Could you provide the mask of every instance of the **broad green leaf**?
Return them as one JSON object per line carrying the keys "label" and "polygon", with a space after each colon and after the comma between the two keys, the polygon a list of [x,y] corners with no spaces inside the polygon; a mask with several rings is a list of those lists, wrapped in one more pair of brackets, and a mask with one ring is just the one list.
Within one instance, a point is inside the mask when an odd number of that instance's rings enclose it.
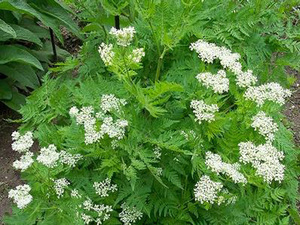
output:
{"label": "broad green leaf", "polygon": [[12,98],[9,100],[3,100],[2,102],[6,105],[12,109],[17,111],[18,110],[20,109],[21,105],[24,105],[25,104],[25,100],[26,96],[23,95],[18,92],[16,88],[15,90],[12,91]]}
{"label": "broad green leaf", "polygon": [[33,56],[28,52],[27,51],[16,46],[7,45],[3,45],[0,49],[0,64],[5,64],[11,62],[19,62],[31,65],[38,69],[43,70],[43,68],[40,62]]}
{"label": "broad green leaf", "polygon": [[0,80],[0,98],[1,100],[5,99],[6,100],[10,100],[12,97],[12,91],[10,85],[5,81],[7,80]]}
{"label": "broad green leaf", "polygon": [[68,11],[59,4],[53,0],[40,1],[36,0],[32,0],[33,3],[30,4],[39,11],[46,15],[48,15],[62,22],[64,26],[65,26],[74,34],[79,37],[81,37],[80,32],[78,27],[71,17],[69,15]]}
{"label": "broad green leaf", "polygon": [[29,30],[17,25],[13,25],[12,23],[11,27],[15,30],[17,37],[15,38],[22,40],[28,41],[36,44],[40,46],[42,46],[42,43],[40,39],[33,33]]}
{"label": "broad green leaf", "polygon": [[14,38],[16,37],[16,33],[15,31],[11,26],[1,19],[0,20],[0,30],[1,30],[6,33],[10,35],[10,36]]}
{"label": "broad green leaf", "polygon": [[0,72],[8,77],[13,79],[19,82],[23,85],[27,87],[29,87],[33,89],[37,88],[39,85],[39,81],[34,71],[31,66],[24,64],[14,63],[10,63],[5,65],[0,65]]}

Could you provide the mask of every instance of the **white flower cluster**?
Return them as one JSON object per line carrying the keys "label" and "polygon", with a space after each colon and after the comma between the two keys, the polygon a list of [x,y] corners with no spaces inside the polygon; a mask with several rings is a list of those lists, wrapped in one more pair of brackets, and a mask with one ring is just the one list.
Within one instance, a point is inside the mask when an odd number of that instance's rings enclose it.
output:
{"label": "white flower cluster", "polygon": [[215,73],[214,75],[209,72],[203,73],[198,74],[196,77],[201,84],[202,82],[204,86],[208,88],[212,88],[215,93],[219,93],[221,94],[225,92],[228,92],[229,88],[229,80],[230,79],[226,78],[226,72],[223,70],[219,70],[216,75]]}
{"label": "white flower cluster", "polygon": [[270,184],[273,180],[281,182],[284,178],[284,172],[285,166],[280,163],[284,156],[283,152],[277,151],[277,149],[268,143],[256,146],[251,142],[243,142],[239,144],[240,156],[240,161],[244,163],[251,163],[256,170],[256,175],[263,177],[264,181]]}
{"label": "white flower cluster", "polygon": [[257,77],[253,75],[253,71],[251,70],[247,70],[246,72],[242,72],[238,73],[236,79],[236,83],[239,87],[244,88],[246,88],[256,84],[257,80]]}
{"label": "white flower cluster", "polygon": [[193,111],[193,112],[195,115],[196,116],[195,121],[199,121],[199,123],[200,125],[202,121],[206,121],[210,122],[215,120],[215,116],[214,113],[218,111],[218,106],[215,104],[210,105],[206,104],[205,103],[203,100],[192,100],[191,103],[191,108],[195,109]]}
{"label": "white flower cluster", "polygon": [[246,91],[244,95],[246,99],[254,101],[260,106],[262,106],[267,100],[275,102],[281,105],[285,104],[285,99],[291,96],[291,91],[283,88],[280,84],[273,82],[265,84],[255,87],[249,87]]}
{"label": "white flower cluster", "polygon": [[108,178],[107,177],[104,181],[100,182],[94,182],[93,187],[94,187],[97,194],[101,197],[108,197],[109,195],[108,193],[110,192],[114,193],[113,192],[117,191],[117,185],[113,184],[111,184],[111,180]]}
{"label": "white flower cluster", "polygon": [[52,144],[47,147],[47,148],[45,147],[41,148],[40,153],[37,158],[37,161],[46,166],[49,168],[52,168],[56,166],[59,159],[60,154],[57,151],[56,153],[57,148]]}
{"label": "white flower cluster", "polygon": [[29,193],[31,189],[29,185],[25,184],[23,185],[21,185],[17,186],[15,190],[13,189],[9,191],[8,196],[10,198],[12,198],[14,203],[16,203],[18,208],[22,209],[26,207],[32,200],[33,199],[31,195]]}
{"label": "white flower cluster", "polygon": [[129,46],[133,39],[135,32],[136,34],[135,28],[130,26],[122,29],[117,29],[113,27],[111,29],[109,33],[110,34],[116,38],[117,42],[118,45],[126,47],[127,46]]}
{"label": "white flower cluster", "polygon": [[113,45],[111,44],[100,43],[102,44],[100,45],[98,51],[100,55],[101,58],[106,66],[112,65],[112,62],[115,54],[112,49],[113,47]]}
{"label": "white flower cluster", "polygon": [[251,70],[249,70],[245,72],[242,71],[242,66],[240,62],[239,63],[240,55],[237,53],[233,53],[228,49],[224,47],[220,47],[216,45],[213,43],[209,43],[202,40],[198,40],[197,42],[191,44],[190,47],[191,50],[195,50],[198,54],[199,56],[204,62],[211,63],[216,59],[220,59],[220,64],[224,67],[222,68],[228,69],[236,75],[237,85],[242,88],[247,87],[253,85],[257,82],[257,78],[253,75]]}
{"label": "white flower cluster", "polygon": [[32,132],[26,132],[22,137],[19,132],[15,131],[12,134],[12,141],[13,139],[12,148],[13,150],[19,152],[19,153],[23,153],[29,151],[29,150],[32,146],[34,142],[33,140],[33,136]]}
{"label": "white flower cluster", "polygon": [[113,210],[112,207],[107,205],[101,204],[102,205],[93,204],[93,202],[89,199],[87,199],[87,200],[83,202],[83,206],[84,210],[91,211],[97,214],[97,218],[94,219],[92,216],[84,213],[81,214],[81,217],[85,224],[90,224],[88,223],[94,222],[98,225],[102,224],[102,223],[110,218],[110,212],[114,211]]}
{"label": "white flower cluster", "polygon": [[206,163],[207,167],[218,174],[221,173],[226,175],[230,177],[234,182],[235,183],[239,183],[246,184],[247,182],[247,180],[243,174],[239,172],[240,166],[238,163],[231,164],[223,162],[220,155],[211,153],[210,151],[206,153],[205,165]]}
{"label": "white flower cluster", "polygon": [[260,134],[265,137],[267,141],[273,141],[274,139],[274,133],[277,132],[278,128],[278,124],[274,123],[272,118],[267,116],[263,111],[261,111],[251,119],[253,121],[251,125],[255,130],[258,130],[259,134]]}
{"label": "white flower cluster", "polygon": [[133,53],[129,55],[129,60],[130,60],[135,63],[137,63],[141,62],[141,60],[145,55],[144,49],[142,48],[139,48],[135,49],[131,52]]}
{"label": "white flower cluster", "polygon": [[195,132],[196,131],[191,130],[187,131],[182,130],[180,133],[188,142],[191,138],[192,140],[196,138],[197,136]]}
{"label": "white flower cluster", "polygon": [[136,222],[136,221],[141,219],[143,215],[141,211],[137,210],[136,207],[130,207],[125,203],[124,203],[121,205],[122,211],[119,215],[121,222],[125,225],[130,225]]}
{"label": "white flower cluster", "polygon": [[126,105],[127,103],[125,99],[121,99],[117,98],[114,94],[104,94],[103,96],[102,94],[100,105],[101,108],[104,113],[111,112],[114,110],[119,113],[121,112],[121,107]]}
{"label": "white flower cluster", "polygon": [[102,134],[99,132],[97,132],[95,128],[96,124],[96,120],[93,116],[94,111],[93,107],[89,106],[90,107],[82,107],[80,111],[76,107],[72,107],[69,112],[70,116],[72,116],[76,118],[77,125],[78,124],[80,124],[84,126],[85,134],[85,143],[87,144],[91,144],[96,142],[100,139],[102,138]]}
{"label": "white flower cluster", "polygon": [[[110,138],[115,138],[118,140],[122,139],[125,135],[125,131],[128,124],[128,120],[117,119],[116,121],[110,116],[105,114],[114,110],[120,113],[122,106],[126,105],[126,101],[123,99],[118,99],[112,94],[108,95],[104,95],[101,97],[101,101],[100,108],[101,106],[101,111],[97,113],[95,119],[94,115],[94,111],[93,107],[82,107],[80,111],[76,106],[71,108],[69,112],[70,116],[75,117],[77,124],[81,124],[84,126],[85,134],[85,144],[91,144],[96,142],[103,138],[106,133]],[[98,132],[96,126],[96,119],[100,119],[103,121]],[[114,143],[115,146],[118,143]]]}
{"label": "white flower cluster", "polygon": [[65,151],[61,151],[59,154],[59,159],[62,164],[65,164],[71,167],[75,167],[76,163],[83,158],[83,156],[79,154],[76,154],[72,155],[72,154]]}
{"label": "white flower cluster", "polygon": [[240,55],[237,53],[233,53],[228,49],[224,47],[220,47],[216,45],[213,43],[209,43],[202,40],[198,40],[197,42],[191,44],[190,46],[190,50],[194,50],[198,53],[199,59],[200,57],[202,61],[209,63],[214,63],[212,62],[216,59],[220,59],[220,62],[223,67],[229,69],[236,74],[242,71],[242,67],[240,63],[237,61],[240,59]]}
{"label": "white flower cluster", "polygon": [[13,167],[16,169],[18,169],[22,171],[22,172],[24,171],[31,166],[34,161],[32,158],[33,157],[33,153],[28,151],[29,152],[27,152],[19,158],[21,159],[19,160],[15,160],[17,161],[13,162]]}
{"label": "white flower cluster", "polygon": [[205,175],[204,174],[196,184],[194,191],[195,196],[195,200],[200,202],[202,204],[205,202],[213,204],[217,199],[218,198],[218,194],[221,190],[223,187],[222,183],[212,181],[209,176]]}
{"label": "white flower cluster", "polygon": [[82,196],[77,189],[73,189],[72,191],[71,189],[71,194],[70,194],[72,198],[81,198]]}
{"label": "white flower cluster", "polygon": [[70,183],[66,178],[59,178],[61,179],[54,180],[54,188],[58,198],[62,197],[64,193],[66,188]]}
{"label": "white flower cluster", "polygon": [[155,156],[156,159],[161,159],[161,153],[162,149],[158,146],[156,146],[153,150],[153,152]]}

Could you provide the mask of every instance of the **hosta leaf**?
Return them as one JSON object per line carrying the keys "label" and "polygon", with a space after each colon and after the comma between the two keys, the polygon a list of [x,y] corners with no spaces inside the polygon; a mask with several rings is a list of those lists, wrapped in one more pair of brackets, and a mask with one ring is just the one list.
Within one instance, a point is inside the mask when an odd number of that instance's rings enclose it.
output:
{"label": "hosta leaf", "polygon": [[14,38],[16,37],[16,33],[15,31],[11,26],[1,19],[0,20],[0,30],[1,30],[6,33],[10,35],[10,36]]}
{"label": "hosta leaf", "polygon": [[51,16],[60,21],[74,34],[79,37],[81,37],[78,26],[76,24],[69,15],[67,10],[64,8],[59,4],[53,0],[42,1],[32,0],[33,3],[31,5],[36,8],[40,11],[44,13],[43,14]]}
{"label": "hosta leaf", "polygon": [[36,44],[40,46],[42,46],[42,43],[40,39],[33,33],[29,30],[17,25],[13,25],[12,23],[11,27],[15,30],[17,36],[15,37],[18,39],[28,41]]}
{"label": "hosta leaf", "polygon": [[28,64],[40,70],[43,70],[43,68],[40,62],[33,56],[28,52],[25,50],[15,46],[7,45],[2,45],[0,51],[0,64],[5,64],[11,62],[19,62],[23,63]]}
{"label": "hosta leaf", "polygon": [[0,65],[0,72],[8,77],[13,79],[19,82],[23,85],[34,89],[38,87],[39,85],[39,81],[34,71],[31,66],[17,63],[11,63],[4,65]]}
{"label": "hosta leaf", "polygon": [[21,106],[21,105],[25,104],[25,99],[26,97],[18,92],[17,89],[14,89],[12,92],[12,98],[9,100],[3,100],[2,102],[12,109],[15,110],[19,110]]}
{"label": "hosta leaf", "polygon": [[1,100],[5,99],[6,100],[10,100],[12,97],[12,91],[10,85],[4,80],[0,80],[0,98]]}

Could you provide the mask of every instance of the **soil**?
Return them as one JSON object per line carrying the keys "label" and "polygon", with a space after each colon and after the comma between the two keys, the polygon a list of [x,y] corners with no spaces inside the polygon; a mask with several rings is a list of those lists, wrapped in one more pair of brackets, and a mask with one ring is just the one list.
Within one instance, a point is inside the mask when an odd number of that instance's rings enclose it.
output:
{"label": "soil", "polygon": [[19,173],[15,171],[12,167],[12,163],[19,157],[19,154],[11,149],[11,133],[16,130],[17,130],[18,124],[14,123],[8,121],[8,119],[17,119],[21,116],[12,110],[8,109],[5,105],[1,104],[0,107],[0,166],[0,219],[6,213],[10,213],[11,211],[10,207],[11,201],[7,198],[8,194],[8,191],[18,185],[21,184],[20,175]]}

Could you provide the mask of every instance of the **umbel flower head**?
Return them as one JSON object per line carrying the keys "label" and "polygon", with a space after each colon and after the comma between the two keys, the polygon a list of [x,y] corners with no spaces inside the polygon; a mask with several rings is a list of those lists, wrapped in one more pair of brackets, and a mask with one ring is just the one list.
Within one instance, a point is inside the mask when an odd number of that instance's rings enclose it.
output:
{"label": "umbel flower head", "polygon": [[121,205],[122,211],[119,215],[121,222],[125,225],[131,225],[135,223],[136,221],[141,219],[143,215],[141,211],[137,210],[136,207],[130,207],[125,203],[124,203]]}
{"label": "umbel flower head", "polygon": [[202,204],[206,202],[209,203],[213,204],[217,199],[218,198],[218,194],[221,190],[223,187],[222,183],[218,182],[212,181],[209,176],[205,175],[203,175],[197,183],[196,183],[194,191],[195,196],[195,200],[200,202]]}
{"label": "umbel flower head", "polygon": [[28,131],[23,135],[22,136],[19,132],[15,131],[12,134],[12,141],[13,139],[12,148],[13,150],[19,152],[19,153],[23,153],[29,151],[29,150],[32,146],[34,142],[33,140],[33,136],[32,132]]}
{"label": "umbel flower head", "polygon": [[284,170],[285,166],[279,162],[284,158],[283,152],[279,151],[269,143],[263,144],[256,146],[251,142],[243,142],[239,144],[240,156],[240,161],[243,163],[250,163],[256,170],[256,175],[261,176],[265,182],[270,183],[273,181],[277,181],[281,182],[284,178]]}
{"label": "umbel flower head", "polygon": [[191,103],[191,107],[193,110],[193,112],[195,115],[196,116],[195,121],[199,121],[199,123],[200,125],[202,121],[205,121],[210,122],[215,120],[215,116],[214,113],[218,111],[218,106],[215,104],[210,105],[206,104],[203,100],[192,100]]}
{"label": "umbel flower head", "polygon": [[9,191],[8,196],[8,197],[13,199],[14,203],[16,203],[18,208],[22,209],[26,207],[32,200],[33,199],[31,195],[29,193],[31,189],[29,185],[25,184],[24,185],[20,185],[15,188],[17,189],[13,189]]}
{"label": "umbel flower head", "polygon": [[216,154],[214,154],[211,152],[207,152],[206,155],[205,163],[209,169],[213,170],[212,171],[218,173],[216,174],[222,173],[230,177],[234,182],[235,183],[239,183],[246,184],[247,182],[246,178],[245,177],[242,173],[239,172],[240,166],[238,163],[231,164],[223,162],[220,155]]}
{"label": "umbel flower head", "polygon": [[252,118],[252,122],[251,126],[256,130],[258,130],[259,134],[263,135],[265,137],[267,141],[273,141],[274,139],[274,134],[278,129],[278,125],[275,123],[274,123],[272,118],[267,116],[263,111],[260,111],[259,113]]}
{"label": "umbel flower head", "polygon": [[52,144],[47,147],[47,148],[45,147],[41,148],[40,153],[37,158],[37,161],[46,166],[50,168],[52,168],[56,166],[59,159],[60,154],[56,151],[58,149]]}
{"label": "umbel flower head", "polygon": [[121,29],[117,29],[113,27],[111,29],[109,33],[117,40],[117,44],[121,46],[125,47],[131,44],[131,43],[133,39],[134,35],[136,32],[134,27],[128,26],[130,27],[128,27]]}
{"label": "umbel flower head", "polygon": [[212,88],[215,93],[217,93],[221,94],[225,92],[228,92],[229,88],[229,80],[230,79],[226,78],[226,72],[223,70],[219,70],[217,74],[214,74],[214,75],[209,72],[203,73],[198,74],[196,77],[200,83],[202,83],[205,87],[210,88]]}

